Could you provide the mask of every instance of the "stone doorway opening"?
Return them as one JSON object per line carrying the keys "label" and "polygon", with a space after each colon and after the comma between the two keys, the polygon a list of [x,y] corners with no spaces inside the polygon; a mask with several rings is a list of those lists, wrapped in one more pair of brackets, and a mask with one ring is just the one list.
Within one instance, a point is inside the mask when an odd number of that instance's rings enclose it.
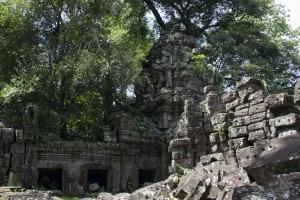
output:
{"label": "stone doorway opening", "polygon": [[143,187],[155,182],[156,170],[154,169],[140,169],[139,172],[139,187]]}
{"label": "stone doorway opening", "polygon": [[109,170],[107,169],[88,169],[87,176],[87,188],[89,192],[95,192],[100,190],[104,190],[107,191],[108,177]]}
{"label": "stone doorway opening", "polygon": [[38,188],[40,189],[57,190],[62,190],[62,169],[60,168],[39,168],[38,184]]}

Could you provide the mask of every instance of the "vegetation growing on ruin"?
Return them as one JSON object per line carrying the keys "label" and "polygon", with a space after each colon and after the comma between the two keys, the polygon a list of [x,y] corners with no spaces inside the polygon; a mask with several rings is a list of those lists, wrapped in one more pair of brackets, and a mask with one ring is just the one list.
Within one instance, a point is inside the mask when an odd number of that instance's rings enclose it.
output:
{"label": "vegetation growing on ruin", "polygon": [[[224,87],[231,87],[236,80],[243,76],[253,76],[265,80],[270,92],[290,92],[299,72],[300,55],[299,50],[299,30],[292,30],[286,23],[287,16],[282,7],[275,5],[273,0],[201,0],[197,1],[163,0],[107,0],[103,1],[81,0],[51,0],[47,1],[37,0],[11,0],[0,2],[0,91],[1,117],[8,126],[18,126],[24,123],[34,125],[35,132],[40,138],[86,141],[96,141],[101,138],[102,128],[107,122],[114,105],[125,105],[124,99],[128,94],[128,89],[138,85],[147,84],[140,75],[143,64],[154,40],[154,35],[162,31],[182,32],[196,37],[200,46],[201,60],[211,67],[212,76],[222,77]],[[152,12],[155,18],[154,23],[150,23],[149,16]],[[219,83],[216,78],[212,83]]]}

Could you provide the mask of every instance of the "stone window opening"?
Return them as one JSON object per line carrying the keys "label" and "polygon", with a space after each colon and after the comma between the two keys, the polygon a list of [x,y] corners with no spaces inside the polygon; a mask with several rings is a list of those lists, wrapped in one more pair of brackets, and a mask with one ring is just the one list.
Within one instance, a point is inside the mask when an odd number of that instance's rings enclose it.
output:
{"label": "stone window opening", "polygon": [[155,182],[156,172],[156,170],[154,169],[140,169],[139,172],[139,187],[143,187]]}
{"label": "stone window opening", "polygon": [[107,169],[88,169],[87,176],[87,188],[88,192],[106,191],[107,191],[108,185],[108,174],[109,170]]}
{"label": "stone window opening", "polygon": [[39,189],[56,190],[61,190],[62,192],[62,169],[60,168],[39,168],[38,177],[38,187]]}

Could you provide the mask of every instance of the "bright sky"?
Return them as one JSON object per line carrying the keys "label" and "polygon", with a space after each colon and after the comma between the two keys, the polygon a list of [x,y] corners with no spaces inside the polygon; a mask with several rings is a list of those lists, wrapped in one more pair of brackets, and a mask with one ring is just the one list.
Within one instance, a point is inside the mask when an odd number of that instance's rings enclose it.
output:
{"label": "bright sky", "polygon": [[300,27],[300,0],[275,0],[275,2],[280,4],[284,5],[286,9],[289,12],[287,12],[290,16],[288,22],[288,23],[292,25],[293,29],[294,28]]}

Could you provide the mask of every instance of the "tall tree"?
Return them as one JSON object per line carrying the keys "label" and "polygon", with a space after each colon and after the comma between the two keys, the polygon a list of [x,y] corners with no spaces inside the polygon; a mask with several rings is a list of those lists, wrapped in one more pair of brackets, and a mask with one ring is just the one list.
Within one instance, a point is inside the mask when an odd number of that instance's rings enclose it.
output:
{"label": "tall tree", "polygon": [[143,0],[143,4],[151,10],[155,17],[158,24],[163,31],[179,31],[189,35],[193,35],[198,39],[201,46],[201,53],[206,56],[208,63],[211,63],[225,78],[225,85],[230,86],[242,76],[254,76],[266,80],[271,91],[286,91],[290,92],[296,77],[299,73],[299,34],[293,32],[286,22],[287,15],[281,7],[275,5],[274,0],[204,0],[194,1],[190,0],[186,1],[176,0]]}
{"label": "tall tree", "polygon": [[[1,14],[0,27],[7,32],[0,32],[1,42],[1,50],[6,51],[10,48],[13,52],[17,46],[17,53],[9,53],[6,57],[1,58],[0,62],[4,63],[3,68],[11,67],[1,79],[2,85],[2,106],[7,109],[6,114],[10,113],[16,102],[24,102],[20,105],[19,114],[19,124],[22,119],[21,114],[29,104],[34,107],[39,130],[57,133],[64,139],[73,138],[77,139],[88,138],[95,139],[101,127],[107,120],[107,116],[111,114],[113,102],[118,100],[125,92],[128,85],[133,84],[139,72],[141,63],[150,47],[152,40],[146,28],[145,19],[132,12],[136,9],[127,2],[119,0],[102,1],[64,0],[60,1],[52,0],[47,1],[37,0],[31,1],[27,0],[18,0],[2,3],[0,9],[6,11]],[[20,20],[27,23],[16,23],[9,18],[17,13],[19,17],[14,20]],[[19,34],[12,38],[11,33],[18,30]],[[17,123],[14,118],[11,123]]]}

